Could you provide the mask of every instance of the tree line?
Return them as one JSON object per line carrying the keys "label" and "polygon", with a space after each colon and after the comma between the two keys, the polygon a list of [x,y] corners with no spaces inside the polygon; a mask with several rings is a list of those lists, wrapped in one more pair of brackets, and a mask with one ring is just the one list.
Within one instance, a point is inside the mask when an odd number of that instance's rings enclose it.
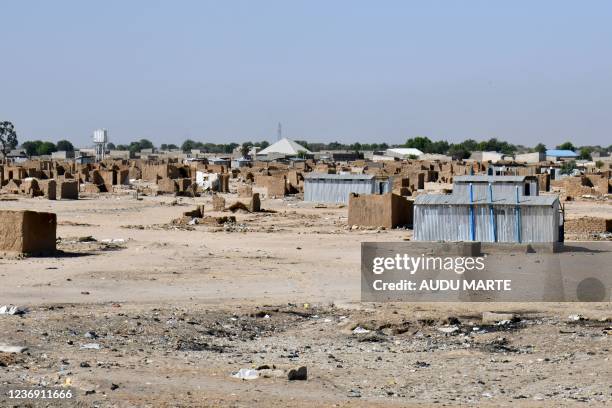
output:
{"label": "tree line", "polygon": [[[403,145],[390,145],[386,143],[363,143],[358,142],[347,144],[336,141],[328,143],[318,143],[301,140],[295,142],[313,152],[332,150],[343,150],[359,152],[364,151],[383,151],[391,147],[405,147],[418,149],[425,153],[449,155],[455,159],[465,159],[470,157],[472,151],[494,151],[509,155],[517,153],[538,152],[545,152],[547,148],[543,143],[539,143],[533,147],[512,144],[495,138],[483,141],[467,139],[459,143],[451,143],[445,140],[432,141],[429,137],[420,136],[407,139]],[[160,144],[160,150],[180,150],[187,153],[196,148],[206,153],[229,154],[239,147],[245,157],[253,146],[263,150],[271,144],[267,141],[219,144],[196,141],[187,138],[180,146],[173,144]],[[57,151],[75,151],[74,145],[70,141],[63,139],[55,143],[48,141],[35,140],[22,142],[21,146],[28,156],[35,156],[48,155]],[[0,122],[0,152],[5,156],[11,150],[18,146],[17,134],[13,124],[8,121]],[[612,152],[612,145],[605,147],[599,145],[589,146],[575,146],[570,142],[566,142],[556,146],[557,149],[574,151],[578,153],[578,159],[591,160],[591,153],[596,152],[605,155]],[[121,144],[107,143],[108,150],[128,150],[132,155],[145,149],[155,149],[154,143],[144,138],[127,144]]]}

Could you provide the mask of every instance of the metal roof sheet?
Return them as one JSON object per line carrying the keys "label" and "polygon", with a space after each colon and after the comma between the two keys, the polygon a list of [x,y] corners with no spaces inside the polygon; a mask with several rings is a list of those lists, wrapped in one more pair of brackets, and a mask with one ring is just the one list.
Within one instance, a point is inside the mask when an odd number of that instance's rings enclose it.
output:
{"label": "metal roof sheet", "polygon": [[[472,204],[468,197],[458,196],[450,194],[428,194],[416,196],[414,203],[416,205],[468,205]],[[553,205],[555,201],[558,201],[558,196],[552,195],[545,196],[519,196],[519,205],[524,206],[549,206]],[[492,203],[494,205],[516,205],[516,195],[509,196],[495,197]],[[490,204],[488,198],[474,199],[473,204],[482,205]]]}
{"label": "metal roof sheet", "polygon": [[364,174],[338,174],[316,173],[303,174],[305,179],[319,179],[342,180],[370,180],[374,178],[374,175]]}
{"label": "metal roof sheet", "polygon": [[533,179],[533,176],[501,176],[479,175],[465,175],[463,176],[455,176],[453,179],[454,182],[485,182],[489,183],[510,182],[522,182],[526,179]]}
{"label": "metal roof sheet", "polygon": [[546,156],[565,157],[576,157],[579,155],[573,151],[569,150],[552,149],[550,150],[546,150]]}

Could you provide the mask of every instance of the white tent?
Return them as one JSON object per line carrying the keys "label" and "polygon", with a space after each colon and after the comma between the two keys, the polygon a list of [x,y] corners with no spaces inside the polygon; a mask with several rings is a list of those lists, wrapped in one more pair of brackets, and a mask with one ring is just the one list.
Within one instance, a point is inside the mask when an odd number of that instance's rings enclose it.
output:
{"label": "white tent", "polygon": [[275,153],[287,155],[298,155],[299,152],[302,151],[306,153],[312,153],[307,149],[294,141],[284,138],[262,150],[257,153],[259,155],[266,155],[271,153]]}
{"label": "white tent", "polygon": [[400,158],[407,158],[411,156],[415,156],[418,157],[424,154],[423,153],[423,152],[418,149],[414,148],[391,148],[386,150],[386,155],[389,156]]}

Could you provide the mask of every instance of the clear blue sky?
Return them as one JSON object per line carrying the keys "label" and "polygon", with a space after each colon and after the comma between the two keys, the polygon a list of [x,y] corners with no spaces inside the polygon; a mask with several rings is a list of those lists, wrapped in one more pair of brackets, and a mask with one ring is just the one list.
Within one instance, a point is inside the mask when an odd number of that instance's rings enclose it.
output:
{"label": "clear blue sky", "polygon": [[157,143],[180,143],[186,138],[216,143],[252,140],[275,140],[277,123],[282,121],[285,137],[312,141],[403,142],[406,138],[419,135],[454,141],[495,137],[532,146],[541,141],[551,146],[570,139],[577,144],[612,144],[612,1],[339,1],[268,1],[264,0],[232,1],[1,1],[0,46],[0,120],[13,120],[22,142],[28,139],[58,140],[65,137],[80,146],[89,144],[94,128],[108,127],[111,140],[118,144],[146,137]]}

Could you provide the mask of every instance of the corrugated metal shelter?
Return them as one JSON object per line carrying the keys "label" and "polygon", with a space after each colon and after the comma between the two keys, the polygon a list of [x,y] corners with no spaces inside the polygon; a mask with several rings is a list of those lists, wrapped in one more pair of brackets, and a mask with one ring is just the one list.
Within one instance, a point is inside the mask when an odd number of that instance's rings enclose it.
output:
{"label": "corrugated metal shelter", "polygon": [[487,199],[489,194],[489,184],[491,184],[493,198],[500,197],[513,197],[516,193],[516,188],[518,187],[520,196],[539,196],[539,186],[537,178],[533,176],[499,176],[477,175],[467,175],[465,176],[457,176],[453,178],[453,195],[460,197],[469,198],[470,183],[472,186],[474,199]]}
{"label": "corrugated metal shelter", "polygon": [[559,242],[560,204],[557,196],[520,196],[517,203],[516,195],[495,198],[491,203],[487,198],[474,199],[471,203],[469,197],[454,195],[421,195],[416,197],[414,204],[414,239],[420,241],[465,241],[527,243],[535,242],[548,243]]}
{"label": "corrugated metal shelter", "polygon": [[392,178],[379,179],[371,175],[310,173],[304,175],[304,201],[327,203],[348,203],[350,193],[363,194],[382,194],[391,191],[392,187]]}

